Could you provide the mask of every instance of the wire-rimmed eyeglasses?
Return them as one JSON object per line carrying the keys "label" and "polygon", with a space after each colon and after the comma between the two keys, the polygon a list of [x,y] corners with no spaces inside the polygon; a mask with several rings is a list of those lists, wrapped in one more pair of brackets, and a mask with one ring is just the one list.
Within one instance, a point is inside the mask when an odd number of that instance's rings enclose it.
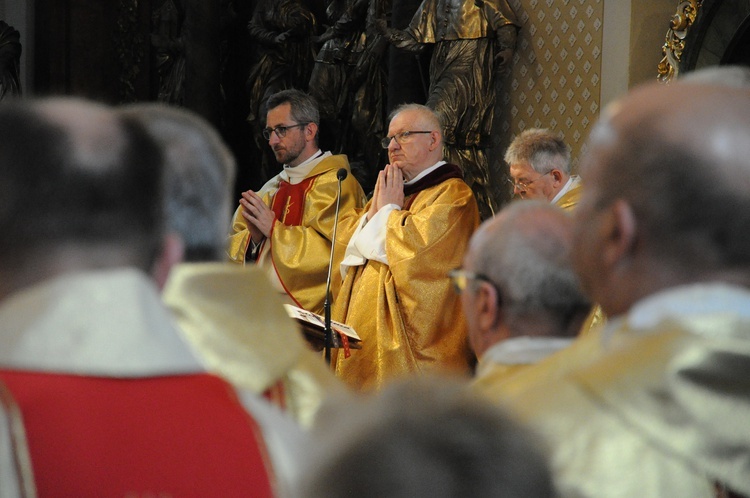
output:
{"label": "wire-rimmed eyeglasses", "polygon": [[408,142],[410,136],[414,134],[428,134],[433,132],[431,131],[405,131],[389,137],[385,137],[381,139],[381,145],[384,149],[388,149],[391,142],[394,138],[399,145]]}
{"label": "wire-rimmed eyeglasses", "polygon": [[452,283],[457,294],[463,293],[468,286],[469,281],[474,280],[486,282],[495,287],[494,282],[488,277],[484,275],[464,270],[460,268],[449,271],[448,275]]}
{"label": "wire-rimmed eyeglasses", "polygon": [[514,181],[511,177],[506,180],[512,189],[517,189],[520,191],[526,191],[530,185],[545,176],[551,173],[553,171],[551,170],[546,173],[542,174],[536,178],[530,181],[526,182],[518,181]]}
{"label": "wire-rimmed eyeglasses", "polygon": [[263,136],[266,140],[270,140],[272,132],[276,134],[278,138],[284,138],[286,135],[289,129],[297,127],[302,127],[306,126],[311,123],[309,122],[283,126],[278,126],[274,128],[265,128],[261,131]]}

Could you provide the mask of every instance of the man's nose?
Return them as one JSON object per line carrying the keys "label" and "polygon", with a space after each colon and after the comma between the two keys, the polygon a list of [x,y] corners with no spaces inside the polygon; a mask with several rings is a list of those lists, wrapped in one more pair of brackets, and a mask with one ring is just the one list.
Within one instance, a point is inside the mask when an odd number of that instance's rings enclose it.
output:
{"label": "man's nose", "polygon": [[279,137],[278,136],[275,131],[272,131],[268,140],[270,146],[271,145],[272,146],[280,141]]}

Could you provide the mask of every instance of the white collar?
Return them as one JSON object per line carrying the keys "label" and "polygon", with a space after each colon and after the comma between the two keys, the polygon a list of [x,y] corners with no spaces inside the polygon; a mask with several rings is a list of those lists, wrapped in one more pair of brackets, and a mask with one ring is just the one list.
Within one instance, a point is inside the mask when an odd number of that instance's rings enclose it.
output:
{"label": "white collar", "polygon": [[566,338],[543,336],[522,336],[512,338],[496,343],[486,350],[479,362],[478,375],[484,370],[483,365],[495,364],[514,365],[533,364],[538,362],[550,355],[568,346],[573,342],[574,338]]}
{"label": "white collar", "polygon": [[446,161],[442,160],[431,166],[427,168],[421,172],[414,178],[404,183],[404,185],[411,185],[419,180],[446,163]]}
{"label": "white collar", "polygon": [[580,182],[580,177],[577,175],[571,175],[563,187],[550,202],[554,204],[560,199],[569,191],[577,186]]}
{"label": "white collar", "polygon": [[279,176],[283,180],[293,184],[299,183],[306,178],[313,169],[324,159],[332,155],[331,152],[327,152],[323,153],[319,148],[312,156],[298,165],[293,167],[284,164],[282,171]]}
{"label": "white collar", "polygon": [[0,303],[0,366],[72,374],[94,375],[108,377],[137,377],[200,372],[204,370],[186,343],[181,339],[170,314],[161,303],[161,298],[154,284],[147,275],[133,268],[116,269],[66,274],[15,293]]}
{"label": "white collar", "polygon": [[701,283],[681,286],[665,290],[651,295],[635,303],[627,314],[627,319],[631,329],[647,329],[655,327],[660,322],[669,318],[688,318],[700,315],[729,312],[736,316],[750,320],[750,291],[742,287],[719,282]]}

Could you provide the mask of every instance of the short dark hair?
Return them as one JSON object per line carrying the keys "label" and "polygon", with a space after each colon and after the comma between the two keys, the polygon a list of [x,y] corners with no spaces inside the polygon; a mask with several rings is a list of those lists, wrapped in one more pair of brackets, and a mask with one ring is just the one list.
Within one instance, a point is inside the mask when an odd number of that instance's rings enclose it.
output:
{"label": "short dark hair", "polygon": [[534,498],[555,496],[548,465],[531,434],[486,400],[471,392],[461,382],[450,379],[422,378],[396,382],[377,394],[361,401],[350,399],[325,404],[317,417],[317,426],[313,431],[315,451],[300,494],[309,498],[378,497],[468,497],[501,496],[509,498]]}
{"label": "short dark hair", "polygon": [[299,123],[311,123],[320,124],[320,115],[317,101],[314,97],[302,91],[295,89],[287,89],[276,93],[270,96],[266,103],[266,108],[270,110],[287,103],[290,104],[292,118]]}
{"label": "short dark hair", "polygon": [[45,108],[69,104],[105,108],[94,104],[70,99],[18,100],[5,103],[0,107],[0,190],[0,231],[3,235],[0,244],[0,265],[9,267],[47,255],[61,245],[86,245],[109,244],[127,247],[143,269],[150,267],[160,245],[163,232],[160,199],[162,173],[159,149],[143,128],[131,119],[113,117],[116,133],[99,142],[78,143],[78,136],[62,120],[51,118]]}

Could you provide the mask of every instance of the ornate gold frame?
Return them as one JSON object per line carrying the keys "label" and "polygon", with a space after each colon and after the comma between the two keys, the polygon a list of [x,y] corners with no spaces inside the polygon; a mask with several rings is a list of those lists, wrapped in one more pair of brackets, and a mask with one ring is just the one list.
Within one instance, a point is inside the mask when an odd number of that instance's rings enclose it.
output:
{"label": "ornate gold frame", "polygon": [[693,24],[703,3],[703,0],[683,0],[677,5],[677,10],[670,23],[670,27],[666,35],[666,39],[662,49],[663,57],[658,66],[658,80],[665,83],[669,83],[673,79],[677,77],[679,73],[679,66],[685,46],[685,39],[690,28]]}

